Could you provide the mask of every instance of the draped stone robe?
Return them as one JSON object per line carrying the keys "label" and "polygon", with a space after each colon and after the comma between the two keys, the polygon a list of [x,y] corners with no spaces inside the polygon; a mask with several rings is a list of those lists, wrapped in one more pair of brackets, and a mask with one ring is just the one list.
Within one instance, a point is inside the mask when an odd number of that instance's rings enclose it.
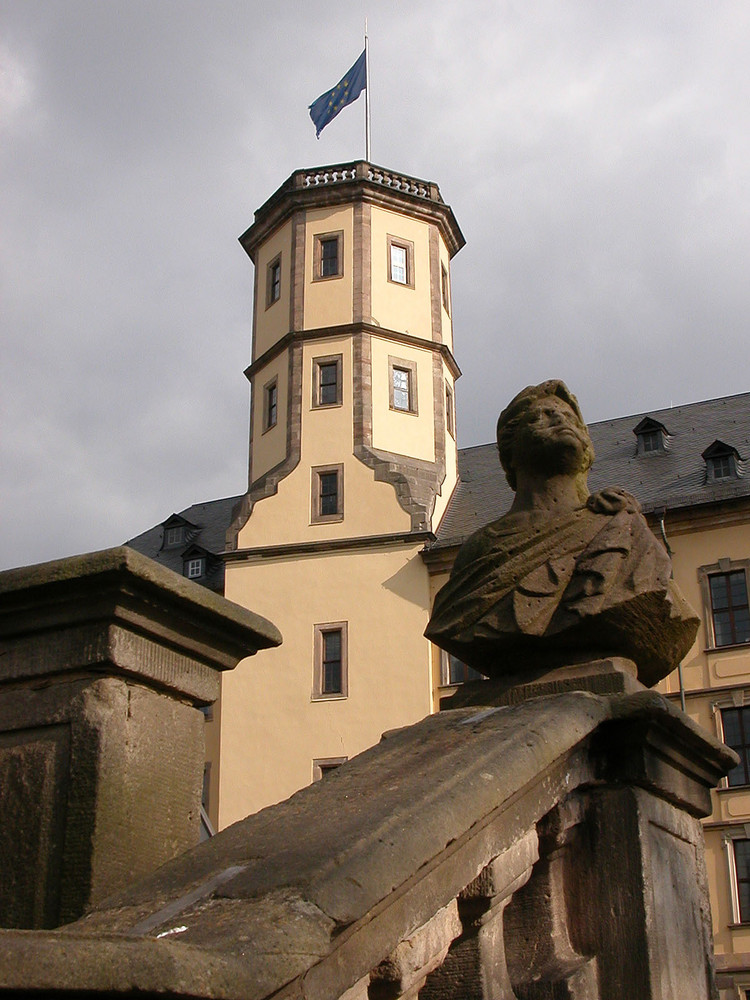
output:
{"label": "draped stone robe", "polygon": [[674,669],[693,643],[699,621],[672,581],[670,558],[650,530],[634,498],[620,490],[607,490],[589,497],[586,504],[555,517],[536,511],[509,514],[479,530],[460,549],[450,579],[437,596],[426,634],[431,640],[487,675],[522,672],[525,666],[548,662],[550,668],[589,657],[621,655],[636,661],[639,679],[649,686]]}

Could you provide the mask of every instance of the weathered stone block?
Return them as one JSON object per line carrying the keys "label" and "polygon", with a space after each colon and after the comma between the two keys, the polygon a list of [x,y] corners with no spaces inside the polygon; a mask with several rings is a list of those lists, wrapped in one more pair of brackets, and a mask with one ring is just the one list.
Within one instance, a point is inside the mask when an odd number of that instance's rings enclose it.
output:
{"label": "weathered stone block", "polygon": [[79,917],[85,909],[196,844],[199,834],[204,718],[199,708],[217,697],[220,671],[232,668],[240,657],[281,641],[277,630],[269,623],[125,548],[0,573],[0,815],[0,925],[7,927],[53,927]]}

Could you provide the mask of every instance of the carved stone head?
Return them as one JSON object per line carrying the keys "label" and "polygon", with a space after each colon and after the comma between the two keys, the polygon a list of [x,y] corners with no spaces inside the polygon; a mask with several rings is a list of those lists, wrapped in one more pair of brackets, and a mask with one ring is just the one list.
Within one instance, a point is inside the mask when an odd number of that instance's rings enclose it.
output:
{"label": "carved stone head", "polygon": [[[538,385],[525,387],[500,414],[497,425],[497,445],[501,464],[512,489],[517,489],[516,471],[520,446],[531,462],[537,456],[542,467],[549,467],[551,471],[567,472],[585,476],[594,459],[594,449],[576,398],[560,380],[548,380]],[[570,438],[566,447],[564,430],[570,431]],[[556,458],[563,463],[559,469],[555,464]],[[565,451],[570,451],[570,458],[565,456]]]}

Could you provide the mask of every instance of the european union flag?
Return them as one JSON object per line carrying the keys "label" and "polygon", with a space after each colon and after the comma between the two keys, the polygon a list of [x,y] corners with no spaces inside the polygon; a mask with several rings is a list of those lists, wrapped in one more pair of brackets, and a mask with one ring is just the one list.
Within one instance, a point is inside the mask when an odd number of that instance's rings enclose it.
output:
{"label": "european union flag", "polygon": [[346,106],[355,101],[366,87],[366,50],[365,49],[355,63],[334,88],[318,97],[309,108],[310,116],[316,128],[316,137],[319,137],[324,127]]}

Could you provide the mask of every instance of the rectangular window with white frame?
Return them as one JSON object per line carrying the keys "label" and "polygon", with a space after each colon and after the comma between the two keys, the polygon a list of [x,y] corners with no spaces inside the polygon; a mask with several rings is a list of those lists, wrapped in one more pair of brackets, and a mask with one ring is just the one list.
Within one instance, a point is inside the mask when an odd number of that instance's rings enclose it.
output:
{"label": "rectangular window with white frame", "polygon": [[343,231],[328,233],[314,235],[313,258],[313,280],[318,281],[333,278],[343,277]]}
{"label": "rectangular window with white frame", "polygon": [[337,354],[313,359],[313,367],[312,404],[313,408],[333,407],[342,405],[342,371],[343,355]]}
{"label": "rectangular window with white frame", "polygon": [[187,561],[187,568],[186,576],[190,579],[198,579],[204,575],[205,561],[203,558],[192,558]]}
{"label": "rectangular window with white frame", "polygon": [[389,356],[389,404],[391,409],[406,413],[418,414],[417,397],[417,366],[415,362]]}
{"label": "rectangular window with white frame", "polygon": [[483,675],[463,662],[457,657],[441,649],[441,684],[444,686],[451,686],[465,683],[469,681],[486,679]]}
{"label": "rectangular window with white frame", "polygon": [[389,235],[387,239],[388,258],[387,263],[387,273],[389,281],[407,287],[414,288],[414,242],[400,239]]}
{"label": "rectangular window with white frame", "polygon": [[335,622],[314,625],[314,654],[313,699],[343,698],[348,696],[348,622]]}
{"label": "rectangular window with white frame", "polygon": [[727,774],[727,783],[730,787],[750,785],[750,707],[741,706],[721,707],[720,711],[721,731],[720,735],[724,742],[740,756],[740,763]]}
{"label": "rectangular window with white frame", "polygon": [[713,649],[750,643],[750,609],[748,599],[748,577],[750,573],[750,560],[735,560],[724,558],[712,565],[699,567],[698,572],[704,607],[707,647]]}
{"label": "rectangular window with white frame", "polygon": [[724,834],[724,844],[729,872],[730,893],[731,897],[733,924],[750,924],[750,824],[744,824],[730,830]]}
{"label": "rectangular window with white frame", "polygon": [[343,464],[315,467],[312,470],[311,489],[311,523],[322,523],[342,520],[344,513],[344,478]]}

